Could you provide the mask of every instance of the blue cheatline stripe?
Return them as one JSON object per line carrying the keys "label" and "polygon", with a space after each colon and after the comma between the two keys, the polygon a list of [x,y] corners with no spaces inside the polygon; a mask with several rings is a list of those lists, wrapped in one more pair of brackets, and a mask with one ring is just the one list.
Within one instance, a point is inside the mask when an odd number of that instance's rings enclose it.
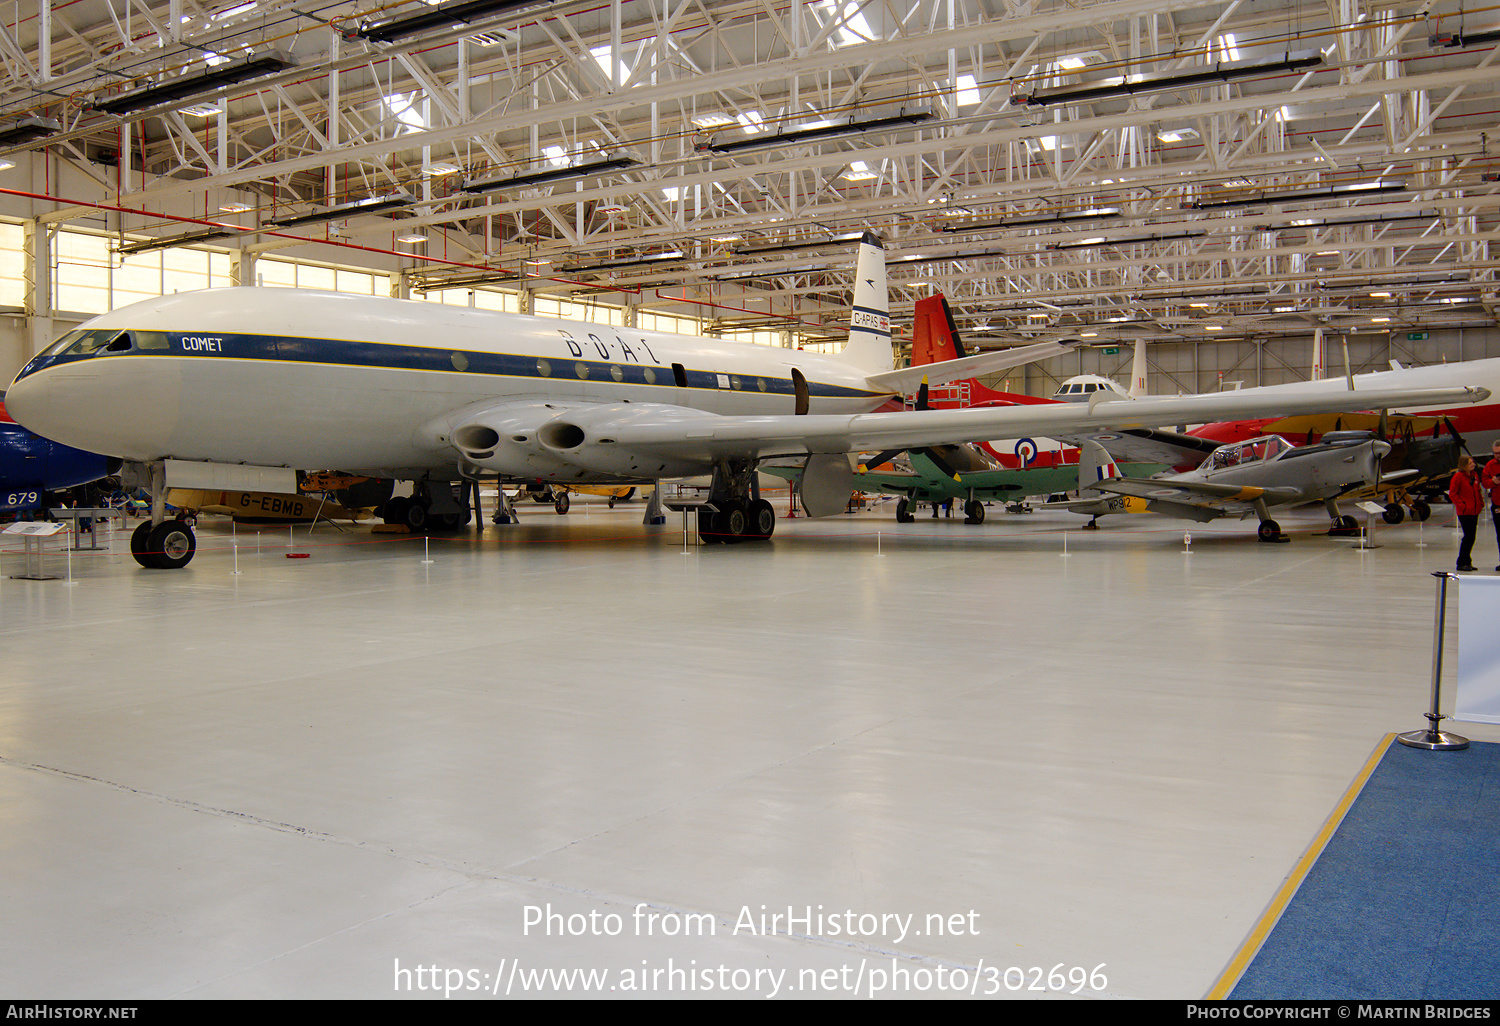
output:
{"label": "blue cheatline stripe", "polygon": [[[243,334],[201,335],[167,332],[172,348],[165,350],[136,350],[51,357],[28,368],[28,374],[49,366],[91,359],[165,356],[236,359],[473,374],[543,379],[600,381],[633,384],[676,385],[672,367],[627,360],[588,360],[565,351],[562,355],[542,356],[442,349],[403,344]],[[687,369],[686,380],[688,388],[795,396],[792,379],[724,371]],[[873,398],[891,393],[808,381],[809,395],[822,398]],[[582,349],[594,348],[594,342],[575,343]],[[720,376],[729,379],[729,388],[720,386]]]}
{"label": "blue cheatline stripe", "polygon": [[1389,734],[1313,843],[1242,954],[1209,996],[1249,999],[1493,1000],[1500,992],[1500,889],[1495,882],[1500,866],[1500,744],[1474,742],[1467,750],[1434,752],[1399,745]]}

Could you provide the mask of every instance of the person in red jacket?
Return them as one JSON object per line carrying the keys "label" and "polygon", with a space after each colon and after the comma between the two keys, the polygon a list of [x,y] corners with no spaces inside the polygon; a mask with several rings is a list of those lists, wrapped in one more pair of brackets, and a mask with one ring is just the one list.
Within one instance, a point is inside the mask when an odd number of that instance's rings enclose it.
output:
{"label": "person in red jacket", "polygon": [[1483,496],[1480,480],[1472,456],[1464,455],[1460,459],[1458,468],[1450,480],[1448,493],[1457,514],[1462,536],[1456,568],[1460,572],[1475,571],[1471,557],[1478,517],[1481,509]]}
{"label": "person in red jacket", "polygon": [[[1500,546],[1500,439],[1492,443],[1492,457],[1486,464],[1482,473],[1481,481],[1489,496],[1490,509],[1497,536],[1497,546]],[[1495,569],[1500,572],[1500,565]]]}

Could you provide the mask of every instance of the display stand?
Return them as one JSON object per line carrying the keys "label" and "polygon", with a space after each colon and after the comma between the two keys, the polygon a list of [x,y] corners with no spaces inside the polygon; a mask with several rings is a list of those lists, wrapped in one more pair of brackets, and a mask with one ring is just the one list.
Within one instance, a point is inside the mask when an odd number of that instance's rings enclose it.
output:
{"label": "display stand", "polygon": [[50,575],[42,573],[43,539],[55,536],[66,528],[65,524],[57,522],[19,522],[10,525],[4,529],[3,534],[22,537],[24,541],[24,573],[11,575],[12,579],[39,580],[55,580],[60,579],[58,575]]}
{"label": "display stand", "polygon": [[[119,526],[110,530],[125,531],[127,521],[125,511],[108,507],[101,508],[59,508],[51,510],[55,518],[74,521],[72,547],[73,551],[84,551],[83,539],[86,534],[90,540],[86,550],[95,551],[101,548],[98,539],[97,528],[100,521],[119,520]],[[79,527],[79,522],[88,520],[88,526]]]}
{"label": "display stand", "polygon": [[1432,573],[1438,580],[1435,619],[1431,701],[1431,709],[1425,715],[1429,722],[1428,728],[1397,734],[1397,740],[1405,746],[1433,750],[1465,750],[1471,742],[1466,738],[1439,730],[1439,722],[1444,718],[1439,711],[1440,690],[1447,582],[1450,577],[1456,579],[1456,574],[1442,571]]}

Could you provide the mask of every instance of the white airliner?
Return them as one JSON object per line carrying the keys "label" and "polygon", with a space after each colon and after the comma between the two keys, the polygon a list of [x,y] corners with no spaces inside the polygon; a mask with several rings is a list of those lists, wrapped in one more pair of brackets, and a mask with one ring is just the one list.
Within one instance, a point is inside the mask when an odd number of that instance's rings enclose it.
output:
{"label": "white airliner", "polygon": [[1474,403],[1489,393],[1473,388],[1323,394],[1298,400],[1259,389],[1200,396],[1130,399],[1100,392],[1090,402],[986,409],[872,412],[927,379],[939,383],[1066,351],[1059,343],[893,370],[883,246],[868,232],[860,244],[849,343],[838,356],[423,303],[283,288],[231,288],[164,296],[101,315],[64,336],[20,370],[6,397],[16,420],[54,441],[144,464],[153,500],[153,521],[137,530],[132,546],[142,566],[177,568],[191,560],[196,542],[188,525],[166,518],[165,491],[171,486],[288,490],[294,469],[339,471],[415,482],[412,521],[461,514],[452,483],[481,475],[564,483],[648,483],[660,478],[712,473],[711,509],[699,519],[707,538],[767,539],[775,527],[774,510],[757,494],[755,467],[764,458],[796,456],[804,460],[800,488],[809,515],[842,512],[853,485],[849,454],[1020,435],[1071,433],[1306,412]]}

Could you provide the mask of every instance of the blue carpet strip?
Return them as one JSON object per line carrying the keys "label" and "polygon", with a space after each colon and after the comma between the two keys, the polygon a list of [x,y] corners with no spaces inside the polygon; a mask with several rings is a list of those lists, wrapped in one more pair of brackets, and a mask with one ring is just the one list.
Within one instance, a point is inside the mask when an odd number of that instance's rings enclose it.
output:
{"label": "blue carpet strip", "polygon": [[1241,999],[1500,999],[1500,744],[1475,742],[1466,750],[1436,752],[1403,747],[1390,734],[1370,760],[1223,977],[1208,996]]}

